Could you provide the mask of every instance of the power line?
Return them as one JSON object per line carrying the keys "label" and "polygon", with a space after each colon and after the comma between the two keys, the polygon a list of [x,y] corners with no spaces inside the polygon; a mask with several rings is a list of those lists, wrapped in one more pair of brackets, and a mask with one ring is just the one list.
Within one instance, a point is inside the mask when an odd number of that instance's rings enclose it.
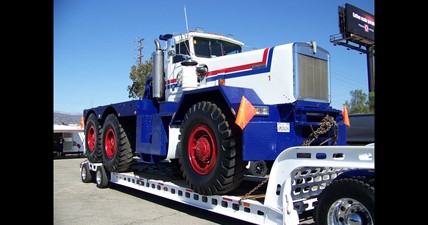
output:
{"label": "power line", "polygon": [[340,74],[333,72],[332,73],[332,83],[336,83],[338,85],[343,85],[349,88],[354,89],[357,87],[355,86],[361,86],[362,90],[366,88],[361,79],[357,77],[353,76],[343,75],[345,74]]}

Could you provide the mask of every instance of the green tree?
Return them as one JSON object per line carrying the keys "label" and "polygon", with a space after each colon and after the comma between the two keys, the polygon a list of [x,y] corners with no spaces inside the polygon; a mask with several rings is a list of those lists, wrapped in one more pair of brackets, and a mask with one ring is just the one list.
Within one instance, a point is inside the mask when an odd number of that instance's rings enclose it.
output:
{"label": "green tree", "polygon": [[369,107],[369,111],[371,112],[375,112],[375,92],[373,91],[369,93],[369,98],[367,103],[366,103]]}
{"label": "green tree", "polygon": [[348,110],[348,114],[350,112],[351,106],[349,102],[349,101],[346,100],[344,105],[345,105]]}
{"label": "green tree", "polygon": [[144,63],[140,64],[134,65],[131,67],[131,71],[129,76],[132,81],[132,85],[128,85],[127,89],[129,94],[128,97],[131,98],[136,98],[140,99],[143,97],[145,89],[145,85],[147,78],[152,71],[152,63],[149,61],[145,61]]}
{"label": "green tree", "polygon": [[355,89],[357,90],[353,90],[349,93],[351,94],[351,99],[350,104],[347,100],[345,103],[348,109],[350,114],[353,113],[367,113],[374,112],[374,92],[370,92],[369,99],[367,93],[360,89]]}

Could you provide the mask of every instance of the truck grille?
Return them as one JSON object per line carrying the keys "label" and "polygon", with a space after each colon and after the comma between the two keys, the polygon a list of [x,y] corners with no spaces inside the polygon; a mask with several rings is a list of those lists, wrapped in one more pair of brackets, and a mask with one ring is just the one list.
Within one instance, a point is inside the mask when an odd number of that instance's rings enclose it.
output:
{"label": "truck grille", "polygon": [[327,61],[322,59],[316,58],[301,54],[298,54],[298,60],[299,64],[298,71],[298,76],[299,94],[298,92],[299,99],[317,99],[329,102],[328,77],[328,65]]}

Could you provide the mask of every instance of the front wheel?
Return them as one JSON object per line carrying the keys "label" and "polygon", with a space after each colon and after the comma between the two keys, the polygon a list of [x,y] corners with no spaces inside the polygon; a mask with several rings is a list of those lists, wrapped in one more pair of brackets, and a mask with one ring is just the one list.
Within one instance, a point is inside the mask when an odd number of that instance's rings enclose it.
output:
{"label": "front wheel", "polygon": [[359,177],[357,178],[343,178],[333,181],[321,194],[318,200],[318,203],[315,210],[315,220],[317,225],[352,225],[356,224],[361,225],[373,225],[375,221],[374,208],[374,178],[369,178]]}
{"label": "front wheel", "polygon": [[224,194],[233,190],[242,182],[244,170],[245,169],[234,132],[221,109],[214,103],[204,101],[195,104],[188,110],[185,116],[180,130],[181,134],[178,149],[180,168],[183,176],[195,192],[205,195],[209,195]]}

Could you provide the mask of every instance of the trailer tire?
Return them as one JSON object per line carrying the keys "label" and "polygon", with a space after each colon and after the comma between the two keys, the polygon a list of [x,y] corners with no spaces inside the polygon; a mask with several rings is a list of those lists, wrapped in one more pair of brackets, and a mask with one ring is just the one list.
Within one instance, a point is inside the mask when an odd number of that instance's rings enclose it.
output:
{"label": "trailer tire", "polygon": [[116,116],[113,114],[109,114],[106,118],[103,127],[102,146],[102,154],[103,164],[108,171],[115,172],[123,172],[128,171],[133,157],[133,153],[130,142],[126,133]]}
{"label": "trailer tire", "polygon": [[83,183],[88,183],[92,182],[92,174],[89,168],[89,167],[88,163],[84,163],[82,166],[81,171],[81,179]]}
{"label": "trailer tire", "polygon": [[227,193],[239,186],[243,179],[245,166],[238,150],[238,144],[234,129],[230,125],[221,109],[214,103],[202,101],[195,104],[187,111],[183,120],[180,132],[178,152],[180,168],[183,176],[187,182],[195,192],[205,195],[214,195]]}
{"label": "trailer tire", "polygon": [[358,177],[352,178],[340,178],[334,181],[319,195],[314,217],[317,225],[350,224],[357,224],[372,225],[375,223],[374,206],[374,178]]}
{"label": "trailer tire", "polygon": [[91,113],[88,118],[86,123],[85,130],[85,147],[87,150],[87,157],[90,162],[95,163],[102,162],[101,143],[102,134],[102,130],[100,125],[95,114]]}
{"label": "trailer tire", "polygon": [[250,165],[248,169],[248,172],[252,175],[259,176],[263,177],[267,175],[269,169],[267,166],[266,162],[263,160],[258,160],[256,161],[250,161]]}
{"label": "trailer tire", "polygon": [[105,188],[109,187],[109,177],[104,167],[105,166],[98,166],[96,170],[96,186],[99,188]]}

